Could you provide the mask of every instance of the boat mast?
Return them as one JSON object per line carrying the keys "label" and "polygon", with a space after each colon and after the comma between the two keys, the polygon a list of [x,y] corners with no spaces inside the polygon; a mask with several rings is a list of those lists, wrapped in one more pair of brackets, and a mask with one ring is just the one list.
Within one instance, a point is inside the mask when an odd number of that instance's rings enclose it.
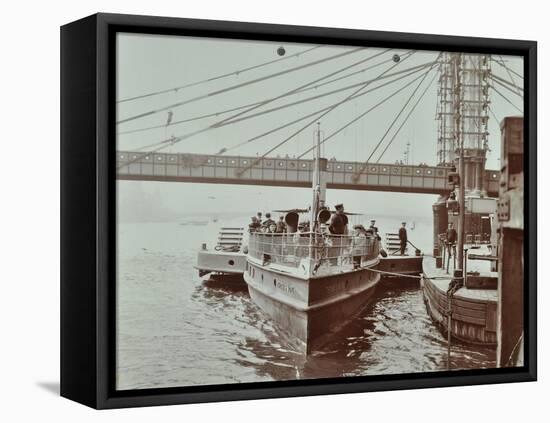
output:
{"label": "boat mast", "polygon": [[313,179],[312,177],[313,198],[311,210],[311,216],[310,220],[311,224],[311,230],[313,231],[317,230],[319,224],[318,219],[318,215],[321,205],[321,179],[320,160],[321,156],[320,151],[320,122],[317,122],[316,142]]}

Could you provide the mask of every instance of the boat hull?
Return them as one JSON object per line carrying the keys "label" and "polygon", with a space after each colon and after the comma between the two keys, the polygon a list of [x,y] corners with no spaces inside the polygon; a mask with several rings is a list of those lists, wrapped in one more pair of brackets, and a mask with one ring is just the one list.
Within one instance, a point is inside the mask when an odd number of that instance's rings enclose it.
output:
{"label": "boat hull", "polygon": [[308,355],[318,350],[329,341],[332,336],[361,312],[368,304],[374,293],[380,279],[380,275],[369,268],[363,268],[331,275],[309,278],[302,278],[264,268],[260,265],[249,262],[244,276],[251,298],[272,320],[281,333],[294,348]]}
{"label": "boat hull", "polygon": [[[496,290],[488,289],[469,289],[463,287],[454,293],[451,299],[451,323],[450,327],[452,339],[469,344],[480,345],[495,348],[497,343],[496,327],[497,323],[497,295]],[[425,274],[421,280],[421,287],[426,308],[432,320],[444,335],[448,336],[448,321],[449,299],[446,292],[451,279],[441,279],[445,275],[444,271],[435,271],[429,260],[432,258],[426,258],[424,263]],[[430,278],[425,275],[435,276]]]}
{"label": "boat hull", "polygon": [[[404,275],[418,275],[422,273],[422,269],[423,256],[389,256],[381,258],[377,269],[378,269],[384,272],[396,273]],[[384,277],[399,277],[399,275],[391,275],[384,275]]]}
{"label": "boat hull", "polygon": [[197,255],[197,263],[195,267],[199,272],[199,276],[203,276],[210,273],[233,275],[241,275],[244,273],[246,266],[246,254],[239,251],[235,252],[229,252],[212,250],[200,250]]}

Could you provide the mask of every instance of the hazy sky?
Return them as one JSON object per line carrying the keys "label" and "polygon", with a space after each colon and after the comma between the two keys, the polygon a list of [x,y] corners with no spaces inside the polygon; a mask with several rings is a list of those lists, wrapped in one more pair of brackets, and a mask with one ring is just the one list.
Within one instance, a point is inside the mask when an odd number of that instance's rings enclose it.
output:
{"label": "hazy sky", "polygon": [[[117,96],[119,100],[160,90],[170,89],[278,59],[277,48],[283,45],[288,59],[263,67],[184,89],[173,90],[164,94],[118,104],[118,120],[155,110],[166,108],[172,104],[198,97],[356,49],[356,47],[323,46],[307,52],[316,45],[130,34],[118,34]],[[121,150],[139,149],[170,137],[193,133],[234,115],[237,111],[187,123],[164,126],[171,113],[172,122],[225,110],[275,97],[372,56],[379,55],[322,81],[326,81],[379,64],[354,76],[274,101],[257,109],[254,113],[378,77],[393,64],[392,56],[397,54],[404,59],[389,73],[432,62],[439,52],[420,51],[407,58],[408,51],[367,48],[353,52],[342,57],[192,102],[118,125],[117,147]],[[131,206],[139,203],[153,215],[163,210],[170,213],[217,210],[222,207],[245,211],[258,208],[301,207],[309,198],[309,190],[297,189],[280,188],[176,183],[122,182],[118,183],[120,202]],[[338,93],[251,119],[202,132],[163,150],[167,152],[215,153],[224,148],[228,148],[310,113],[341,101],[360,87],[354,87]],[[322,155],[342,160],[365,161],[418,84],[420,79],[327,142]],[[437,126],[436,113],[437,77],[415,110],[380,160],[387,163],[403,160],[407,141],[411,144],[411,162],[436,163]],[[329,204],[345,200],[352,208],[371,213],[407,213],[419,215],[430,213],[435,196],[345,191],[336,190],[327,194]],[[421,71],[341,105],[320,120],[326,137],[424,72]],[[229,151],[231,155],[262,155],[313,118],[301,122]],[[314,138],[313,125],[275,151],[271,155],[299,155],[311,146]],[[491,151],[488,156],[488,168],[499,168],[500,142],[499,126],[491,114],[489,121]],[[428,74],[416,95],[372,158],[376,160],[413,104],[436,73],[435,69]],[[494,92],[491,98],[491,107],[498,119],[520,113]],[[517,73],[522,74],[521,58],[504,57],[504,62]],[[510,76],[500,65],[492,63],[493,74],[509,80]],[[520,98],[497,86],[517,107],[522,108]],[[158,125],[162,128],[127,134],[121,132]],[[371,83],[363,92],[391,79]],[[513,75],[518,86],[524,82]],[[300,52],[304,52],[297,57],[289,57]]]}

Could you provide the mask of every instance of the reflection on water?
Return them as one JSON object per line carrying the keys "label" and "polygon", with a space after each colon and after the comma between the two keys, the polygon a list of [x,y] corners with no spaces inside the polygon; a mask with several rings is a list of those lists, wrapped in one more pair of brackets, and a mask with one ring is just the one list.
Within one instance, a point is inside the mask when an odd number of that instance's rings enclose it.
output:
{"label": "reflection on water", "polygon": [[[321,351],[307,357],[294,351],[283,342],[267,317],[251,301],[244,283],[200,280],[193,266],[201,242],[215,239],[217,227],[181,226],[174,224],[122,224],[119,228],[117,303],[117,389],[129,389],[313,378],[434,371],[447,369],[447,352],[445,340],[428,317],[417,282],[407,279],[381,283],[374,298],[361,315],[336,335]],[[452,369],[495,367],[494,351],[477,347],[453,346]],[[423,230],[408,234],[414,240],[414,236],[431,232]]]}

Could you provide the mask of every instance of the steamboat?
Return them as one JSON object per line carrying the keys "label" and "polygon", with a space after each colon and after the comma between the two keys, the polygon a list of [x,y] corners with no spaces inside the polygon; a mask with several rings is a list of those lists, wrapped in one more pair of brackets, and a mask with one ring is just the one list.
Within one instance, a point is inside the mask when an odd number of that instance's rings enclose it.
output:
{"label": "steamboat", "polygon": [[[330,233],[328,224],[332,217],[332,213],[325,204],[327,160],[320,157],[320,131],[318,127],[312,199],[311,206],[307,209],[288,211],[285,217],[287,228],[285,233],[250,232],[249,239],[247,261],[244,277],[251,298],[273,321],[275,325],[292,346],[306,354],[310,354],[322,348],[334,333],[347,324],[365,308],[374,293],[381,276],[375,270],[379,262],[379,242],[376,236],[367,233],[359,235],[340,234]],[[310,224],[300,224],[307,220]]]}

